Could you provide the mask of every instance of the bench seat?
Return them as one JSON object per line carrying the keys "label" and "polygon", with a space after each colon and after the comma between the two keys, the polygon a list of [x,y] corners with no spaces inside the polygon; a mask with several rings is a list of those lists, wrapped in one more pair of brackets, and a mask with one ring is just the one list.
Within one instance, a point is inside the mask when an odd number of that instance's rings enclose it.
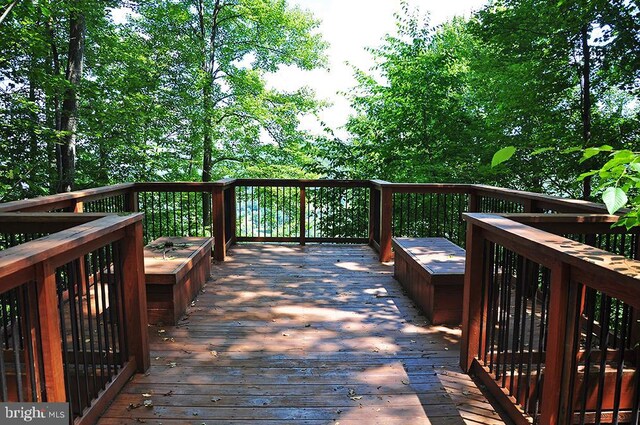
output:
{"label": "bench seat", "polygon": [[465,261],[465,250],[461,248],[444,238],[393,238],[392,245],[395,252],[394,271],[394,276],[402,285],[410,297],[422,310],[432,324],[460,325],[462,320]]}
{"label": "bench seat", "polygon": [[195,297],[209,277],[211,268],[211,254],[213,238],[191,237],[162,237],[152,242],[144,248],[145,278],[146,284],[148,319],[150,324],[176,324],[179,319],[185,312],[187,307]]}

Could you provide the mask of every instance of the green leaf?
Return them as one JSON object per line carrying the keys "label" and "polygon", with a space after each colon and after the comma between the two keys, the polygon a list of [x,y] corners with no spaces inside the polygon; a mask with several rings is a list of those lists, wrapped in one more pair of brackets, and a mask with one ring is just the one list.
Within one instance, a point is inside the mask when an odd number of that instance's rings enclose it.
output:
{"label": "green leaf", "polygon": [[582,158],[580,159],[580,163],[581,163],[595,156],[601,152],[602,151],[598,148],[588,148],[584,150],[584,152]]}
{"label": "green leaf", "polygon": [[503,148],[496,152],[493,156],[491,166],[494,167],[510,159],[516,151],[516,148],[513,146],[510,146]]}
{"label": "green leaf", "polygon": [[582,148],[578,147],[572,147],[565,149],[560,152],[564,154],[570,153],[577,152],[582,150]]}
{"label": "green leaf", "polygon": [[603,192],[602,199],[607,208],[607,209],[610,214],[614,214],[616,212],[626,204],[628,200],[626,193],[620,188],[616,187],[609,187]]}
{"label": "green leaf", "polygon": [[632,171],[640,173],[640,163],[634,162],[635,163],[631,163],[629,166]]}
{"label": "green leaf", "polygon": [[533,151],[531,154],[532,155],[536,155],[549,151],[554,150],[554,147],[544,147],[546,148],[541,148]]}
{"label": "green leaf", "polygon": [[600,171],[598,170],[591,170],[593,171],[585,172],[578,176],[577,180],[580,181],[584,180],[586,177],[594,175]]}

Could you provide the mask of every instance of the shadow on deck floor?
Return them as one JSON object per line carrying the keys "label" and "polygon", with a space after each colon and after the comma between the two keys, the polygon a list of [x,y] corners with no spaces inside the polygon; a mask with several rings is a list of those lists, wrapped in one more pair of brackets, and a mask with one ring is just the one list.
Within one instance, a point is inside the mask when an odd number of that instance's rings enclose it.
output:
{"label": "shadow on deck floor", "polygon": [[[460,329],[430,326],[394,280],[392,266],[379,264],[373,251],[365,246],[317,245],[255,245],[233,246],[227,262],[214,264],[211,279],[178,326],[150,327],[152,366],[146,375],[136,375],[104,414],[99,424],[260,424],[332,424],[336,425],[403,424],[499,424],[503,422],[473,382],[458,366]],[[144,400],[151,400],[152,407],[142,407]]]}

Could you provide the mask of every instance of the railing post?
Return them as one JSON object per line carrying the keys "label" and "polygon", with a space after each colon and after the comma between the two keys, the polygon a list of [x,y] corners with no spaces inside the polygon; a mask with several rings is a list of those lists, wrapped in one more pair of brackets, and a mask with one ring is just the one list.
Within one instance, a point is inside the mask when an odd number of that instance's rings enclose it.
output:
{"label": "railing post", "polygon": [[224,261],[226,256],[225,223],[224,192],[223,187],[219,186],[215,186],[212,192],[212,215],[214,239],[214,259],[217,261]]}
{"label": "railing post", "polygon": [[379,218],[380,204],[379,191],[375,187],[371,187],[369,190],[369,245],[373,246],[376,241],[376,221],[379,226]]}
{"label": "railing post", "polygon": [[475,212],[480,212],[481,198],[476,192],[477,191],[473,190],[469,192],[468,205],[468,212],[474,213]]}
{"label": "railing post", "polygon": [[393,195],[392,188],[384,185],[381,186],[380,213],[380,243],[379,260],[382,262],[387,262],[393,260],[392,245],[391,241],[392,239],[392,228],[393,206]]}
{"label": "railing post", "polygon": [[299,237],[300,245],[305,245],[306,231],[306,195],[305,188],[304,184],[301,184],[300,189],[300,208],[299,206],[300,211],[299,224],[300,222]]}
{"label": "railing post", "polygon": [[[568,397],[571,359],[565,355],[570,352],[573,341],[572,337],[575,333],[575,319],[577,299],[579,292],[576,284],[571,284],[570,267],[564,263],[557,263],[551,269],[550,293],[548,319],[547,343],[545,359],[544,382],[541,400],[543,400],[541,407],[541,424],[550,425],[565,423],[569,413],[567,409],[571,406]],[[563,377],[563,370],[566,366],[567,370]]]}
{"label": "railing post", "polygon": [[524,199],[523,202],[523,209],[525,213],[538,213],[542,212],[542,210],[536,206],[536,200],[532,199]]}
{"label": "railing post", "polygon": [[228,241],[234,244],[236,239],[236,225],[237,227],[236,218],[236,197],[235,184],[226,188],[225,193],[226,198],[228,201],[226,204],[226,209],[225,214],[227,218],[228,228],[227,227],[228,235]]}
{"label": "railing post", "polygon": [[125,303],[125,324],[127,328],[128,345],[130,353],[134,355],[138,372],[144,372],[149,368],[150,364],[146,290],[144,266],[142,221],[138,221],[125,228],[125,237],[122,242],[123,280],[123,291]]}
{"label": "railing post", "polygon": [[139,205],[138,194],[137,190],[134,189],[136,188],[133,188],[127,192],[125,196],[125,211],[130,212],[138,212],[139,210]]}
{"label": "railing post", "polygon": [[42,351],[43,371],[47,400],[49,402],[67,402],[64,380],[61,328],[58,307],[58,298],[55,271],[47,262],[36,264],[36,279],[38,298],[39,323],[42,337],[41,344]]}
{"label": "railing post", "polygon": [[484,275],[483,267],[485,260],[485,240],[481,228],[470,223],[467,224],[466,245],[466,254],[463,297],[462,338],[461,342],[460,365],[465,372],[468,372],[472,364],[473,359],[479,353],[479,344],[481,316],[483,314],[481,301],[483,297],[482,286]]}
{"label": "railing post", "polygon": [[69,207],[65,208],[65,211],[77,213],[82,213],[83,211],[83,202],[77,199],[74,199],[70,201],[70,203]]}

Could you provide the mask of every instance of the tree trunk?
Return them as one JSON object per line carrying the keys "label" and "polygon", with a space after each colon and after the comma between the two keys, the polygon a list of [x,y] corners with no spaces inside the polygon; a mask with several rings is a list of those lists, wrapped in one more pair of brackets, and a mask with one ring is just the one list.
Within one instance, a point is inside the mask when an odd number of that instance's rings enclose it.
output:
{"label": "tree trunk", "polygon": [[78,89],[82,76],[84,49],[85,27],[85,20],[82,13],[76,10],[72,14],[70,21],[69,50],[66,76],[69,86],[65,91],[61,117],[61,130],[63,134],[60,150],[61,169],[57,192],[67,192],[73,190],[75,175],[76,147],[78,119],[78,106],[79,102]]}
{"label": "tree trunk", "polygon": [[[205,182],[210,182],[212,178],[212,151],[213,147],[212,136],[211,99],[211,87],[207,82],[203,89],[203,98],[204,118],[203,133],[204,131],[203,142],[203,158],[202,181]],[[203,221],[204,228],[208,228],[212,224],[211,211],[211,196],[207,193],[203,193],[202,201]]]}
{"label": "tree trunk", "polygon": [[[582,76],[582,97],[581,101],[582,111],[581,110],[583,132],[582,136],[583,140],[583,147],[586,148],[590,146],[591,142],[591,103],[590,58],[590,48],[588,44],[589,32],[588,25],[584,25],[581,30],[581,39],[583,59]],[[589,200],[591,196],[591,176],[587,176],[583,181],[583,199]]]}

